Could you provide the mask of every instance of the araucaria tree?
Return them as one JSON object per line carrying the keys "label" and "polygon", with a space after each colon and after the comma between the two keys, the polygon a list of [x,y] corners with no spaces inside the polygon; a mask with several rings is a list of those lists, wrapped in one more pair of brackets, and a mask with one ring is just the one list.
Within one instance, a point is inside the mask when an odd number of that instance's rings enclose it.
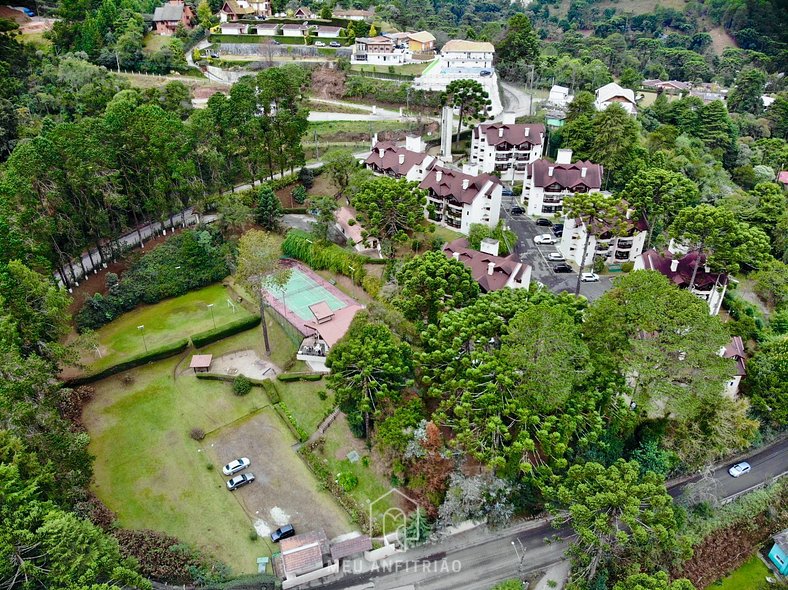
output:
{"label": "araucaria tree", "polygon": [[525,14],[518,13],[509,18],[506,31],[503,37],[496,45],[496,56],[498,60],[498,66],[503,72],[507,79],[523,79],[522,70],[529,66],[537,67],[539,62],[539,40],[531,25],[529,18]]}
{"label": "araucaria tree", "polygon": [[658,566],[660,553],[675,550],[678,545],[676,535],[678,528],[672,500],[665,487],[664,481],[652,472],[641,475],[638,463],[620,460],[608,467],[593,462],[573,465],[557,483],[546,487],[544,496],[550,499],[546,508],[556,517],[552,524],[557,528],[569,524],[578,538],[571,543],[569,551],[573,566],[572,577],[576,580],[593,581],[602,566],[625,571],[627,565],[637,563],[640,567],[651,570]]}
{"label": "araucaria tree", "polygon": [[277,229],[282,215],[282,207],[278,198],[268,184],[262,184],[258,190],[255,214],[256,221],[266,230],[271,231]]}
{"label": "araucaria tree", "polygon": [[400,308],[407,319],[429,323],[435,323],[441,313],[456,308],[464,307],[479,295],[479,285],[473,278],[469,270],[460,262],[446,257],[442,252],[426,252],[425,254],[415,257],[403,264],[397,276],[397,281],[401,289],[393,302]]}
{"label": "araucaria tree", "polygon": [[337,402],[364,415],[364,434],[369,439],[371,419],[379,415],[383,405],[387,403],[394,404],[399,400],[403,390],[412,384],[413,366],[410,347],[398,339],[385,324],[372,322],[364,315],[360,315],[354,321],[349,332],[344,339],[332,347],[326,360],[326,366],[330,368],[329,385],[336,393]]}
{"label": "araucaria tree", "polygon": [[418,188],[417,183],[401,179],[382,177],[365,183],[362,188],[353,198],[352,203],[358,213],[358,219],[364,229],[363,238],[371,237],[390,242],[404,242],[424,219],[424,207],[426,200],[426,191]]}
{"label": "araucaria tree", "polygon": [[463,121],[485,121],[488,117],[488,108],[491,104],[488,93],[480,83],[474,80],[462,79],[451,82],[441,96],[441,102],[444,106],[448,105],[458,110],[459,117],[458,123],[457,142],[462,130]]}

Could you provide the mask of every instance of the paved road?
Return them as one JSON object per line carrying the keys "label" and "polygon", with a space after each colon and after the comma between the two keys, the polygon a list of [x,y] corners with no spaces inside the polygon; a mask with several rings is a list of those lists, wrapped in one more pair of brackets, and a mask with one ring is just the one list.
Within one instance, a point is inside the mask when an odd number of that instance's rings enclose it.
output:
{"label": "paved road", "polygon": [[[505,112],[513,112],[517,116],[525,116],[530,114],[532,96],[522,88],[513,84],[501,81],[500,84],[503,90],[503,94],[502,98]],[[498,118],[503,117],[500,114]]]}
{"label": "paved road", "polygon": [[[388,560],[376,570],[360,572],[360,561],[346,567],[343,579],[321,585],[318,581],[314,586],[332,590],[352,588],[382,590],[402,589],[411,586],[418,590],[487,590],[499,581],[520,576],[527,572],[543,569],[561,560],[567,545],[568,529],[555,530],[545,519],[518,524],[502,530],[491,531],[484,527],[479,527],[448,538],[439,543],[400,554]],[[720,500],[738,495],[756,486],[788,473],[788,438],[747,458],[754,469],[746,476],[732,478],[727,474],[728,462],[713,471],[714,490]],[[697,477],[687,480],[668,482],[671,495],[677,498]]]}
{"label": "paved road", "polygon": [[[552,269],[556,263],[548,261],[547,257],[549,253],[558,252],[557,245],[536,245],[532,239],[539,234],[551,233],[551,228],[543,226],[537,226],[534,220],[525,215],[512,216],[510,210],[514,203],[514,197],[504,197],[501,216],[518,237],[518,241],[515,251],[522,262],[532,265],[532,280],[539,281],[556,293],[566,291],[573,293],[576,287],[577,273],[555,273]],[[602,275],[599,282],[593,283],[581,283],[581,289],[580,293],[592,301],[599,297],[612,287],[611,277]]]}

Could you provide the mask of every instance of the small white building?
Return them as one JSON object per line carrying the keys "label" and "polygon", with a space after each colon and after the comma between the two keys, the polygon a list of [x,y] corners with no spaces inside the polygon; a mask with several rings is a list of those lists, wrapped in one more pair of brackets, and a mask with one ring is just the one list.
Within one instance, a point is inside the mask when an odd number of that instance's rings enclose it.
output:
{"label": "small white building", "polygon": [[467,238],[460,238],[445,245],[443,251],[446,256],[460,262],[470,270],[473,277],[480,286],[482,292],[486,293],[506,288],[529,288],[532,270],[530,266],[521,262],[517,256],[513,254],[505,257],[499,256],[499,241],[491,238],[483,238],[479,250],[470,249]]}
{"label": "small white building", "polygon": [[365,65],[363,64],[378,65],[382,64],[389,65],[399,65],[405,63],[410,52],[406,49],[397,48],[395,40],[385,36],[363,37],[356,38],[351,57],[351,63]]}
{"label": "small white building", "polygon": [[427,190],[427,202],[424,215],[433,222],[449,227],[467,235],[471,225],[477,223],[492,228],[497,225],[500,215],[502,184],[498,178],[489,174],[479,174],[476,166],[466,165],[462,172],[456,169],[435,165],[429,171],[418,187]]}
{"label": "small white building", "polygon": [[447,68],[469,68],[492,69],[495,49],[492,43],[466,40],[450,40],[441,48],[440,55],[442,60]]}
{"label": "small white building", "polygon": [[572,102],[574,96],[570,95],[569,88],[558,85],[553,85],[549,92],[548,103],[557,107],[565,107]]}
{"label": "small white building", "polygon": [[739,336],[733,336],[730,343],[721,349],[719,353],[723,358],[733,359],[735,362],[735,369],[731,378],[725,385],[725,394],[734,399],[738,396],[741,381],[746,375],[746,355],[742,338]]}
{"label": "small white building", "polygon": [[634,92],[633,90],[624,88],[613,82],[612,82],[596,90],[595,95],[595,106],[597,110],[604,110],[614,103],[618,103],[631,115],[637,115],[637,105]]}
{"label": "small white building", "polygon": [[543,124],[515,124],[514,114],[504,113],[503,122],[477,125],[473,131],[470,158],[470,164],[477,164],[481,172],[490,173],[497,171],[502,179],[513,182],[525,180],[527,172],[527,165],[542,157],[545,128]]}
{"label": "small white building", "polygon": [[573,218],[565,217],[563,232],[558,248],[565,258],[580,266],[590,266],[596,257],[602,257],[607,267],[618,266],[627,262],[633,262],[642,254],[648,234],[646,224],[641,220],[632,218],[633,210],[627,210],[622,235],[614,234],[609,223],[603,221],[592,225],[586,256],[583,264],[583,252],[588,234],[588,227],[582,220]]}
{"label": "small white building", "polygon": [[563,199],[568,195],[587,192],[600,192],[602,184],[603,169],[601,165],[586,161],[571,162],[572,150],[560,149],[555,162],[544,159],[538,159],[528,166],[527,177],[524,186],[522,198],[527,201],[527,215],[552,215],[563,211]]}
{"label": "small white building", "polygon": [[243,23],[233,22],[225,22],[220,25],[220,30],[223,35],[237,35],[246,34],[248,30],[248,25]]}
{"label": "small white building", "polygon": [[[698,251],[693,251],[686,254],[674,253],[669,250],[663,254],[654,249],[650,249],[635,259],[634,270],[653,270],[659,272],[665,276],[674,284],[680,288],[687,289],[697,297],[707,302],[709,306],[710,315],[715,315],[719,313],[729,280],[727,274],[711,272],[710,268],[705,265],[705,256],[698,262]],[[696,261],[699,265],[694,284],[690,290],[690,284]]]}
{"label": "small white building", "polygon": [[276,36],[279,31],[279,25],[275,23],[260,23],[255,26],[256,34],[260,36]]}
{"label": "small white building", "polygon": [[316,36],[319,38],[326,38],[335,39],[341,37],[342,27],[332,26],[320,25],[315,28]]}
{"label": "small white building", "polygon": [[421,137],[410,135],[406,137],[405,147],[399,146],[389,141],[375,141],[370,154],[364,162],[365,166],[376,174],[399,178],[404,178],[409,181],[420,182],[424,179],[430,167],[435,161],[435,157],[425,153],[425,147]]}
{"label": "small white building", "polygon": [[281,26],[281,35],[288,37],[303,37],[309,32],[309,27],[305,24],[285,24]]}

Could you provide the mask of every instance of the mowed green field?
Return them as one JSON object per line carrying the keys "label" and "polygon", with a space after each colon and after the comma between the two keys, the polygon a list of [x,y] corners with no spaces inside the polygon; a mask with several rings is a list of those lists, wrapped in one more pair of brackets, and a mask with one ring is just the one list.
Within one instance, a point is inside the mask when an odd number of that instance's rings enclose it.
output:
{"label": "mowed green field", "polygon": [[[131,311],[96,331],[101,353],[101,357],[94,351],[88,351],[82,360],[90,372],[96,372],[145,351],[146,346],[150,350],[214,327],[214,322],[219,327],[225,324],[248,317],[251,313],[236,303],[234,309],[226,302],[233,296],[222,284],[215,284],[208,287],[166,300],[154,305],[142,306]],[[213,304],[213,319],[210,311],[209,304]]]}
{"label": "mowed green field", "polygon": [[773,575],[757,555],[755,555],[727,577],[720,581],[707,586],[707,590],[757,590],[763,587],[767,576]]}

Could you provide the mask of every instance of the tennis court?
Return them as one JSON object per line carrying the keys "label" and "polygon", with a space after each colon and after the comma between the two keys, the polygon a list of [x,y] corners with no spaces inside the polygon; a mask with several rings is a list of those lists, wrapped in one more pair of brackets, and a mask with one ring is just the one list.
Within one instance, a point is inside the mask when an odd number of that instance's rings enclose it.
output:
{"label": "tennis court", "polygon": [[283,298],[282,302],[289,312],[293,313],[302,320],[311,321],[316,319],[309,306],[323,301],[334,311],[344,308],[347,304],[312,277],[303,272],[299,267],[293,266],[290,278],[284,289],[284,294],[275,288],[273,295],[278,299]]}

